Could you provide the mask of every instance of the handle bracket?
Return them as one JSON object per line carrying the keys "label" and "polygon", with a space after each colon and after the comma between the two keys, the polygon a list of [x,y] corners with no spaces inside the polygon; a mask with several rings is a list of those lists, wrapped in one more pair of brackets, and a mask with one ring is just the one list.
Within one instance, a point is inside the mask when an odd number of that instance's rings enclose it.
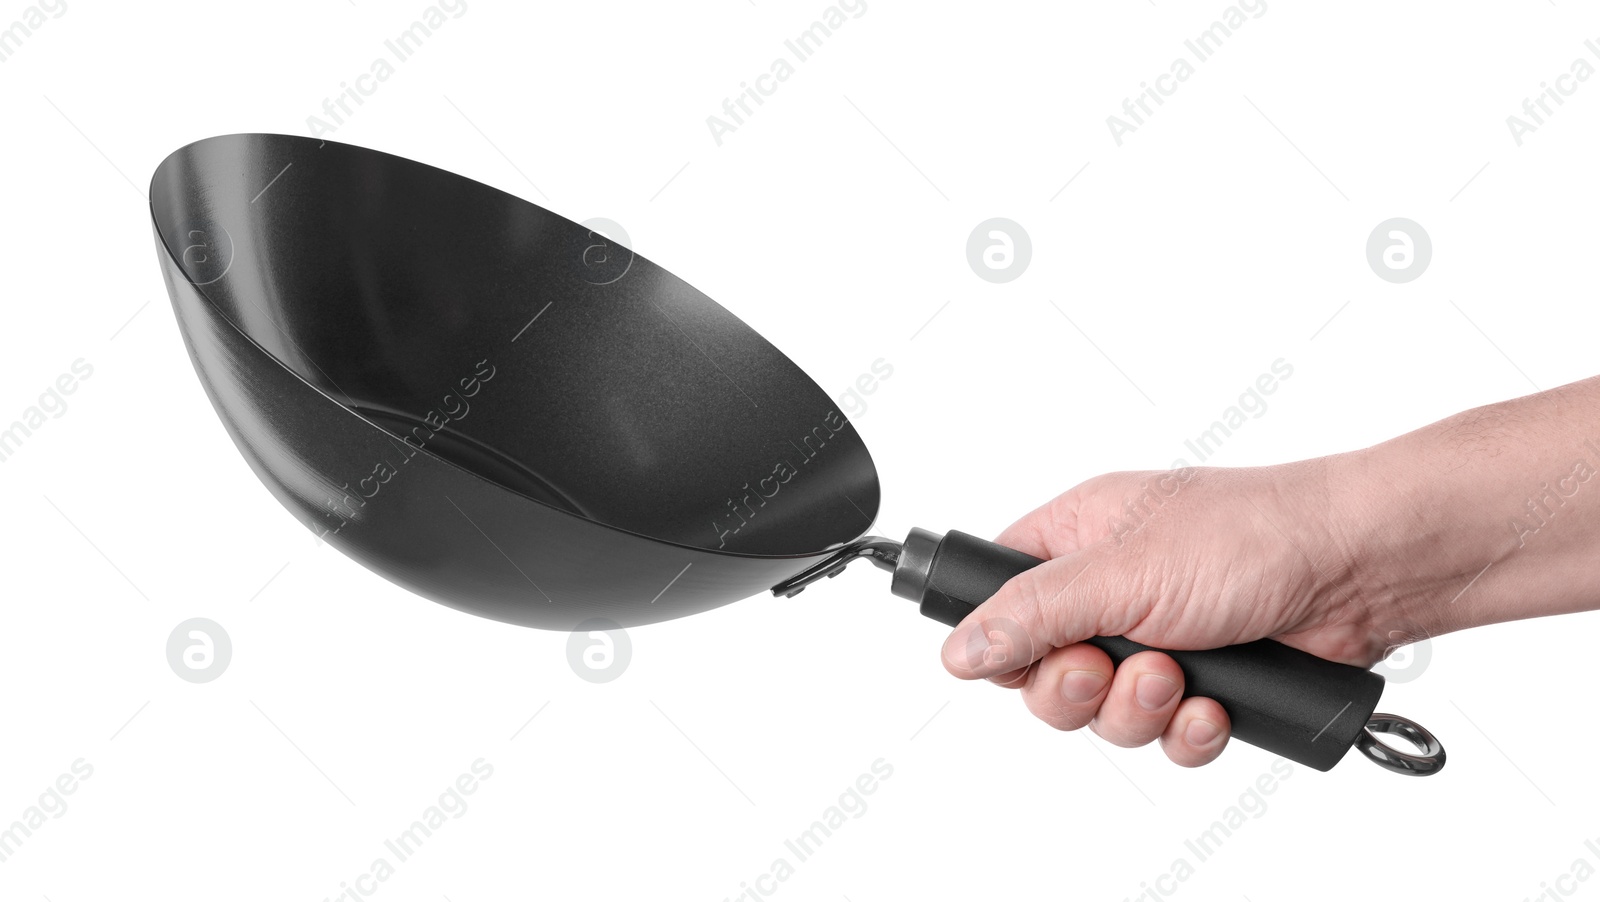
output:
{"label": "handle bracket", "polygon": [[844,546],[828,557],[798,574],[783,581],[772,587],[773,596],[793,597],[815,582],[837,576],[853,561],[864,557],[870,559],[879,568],[893,572],[898,564],[902,548],[901,543],[883,537],[866,536]]}

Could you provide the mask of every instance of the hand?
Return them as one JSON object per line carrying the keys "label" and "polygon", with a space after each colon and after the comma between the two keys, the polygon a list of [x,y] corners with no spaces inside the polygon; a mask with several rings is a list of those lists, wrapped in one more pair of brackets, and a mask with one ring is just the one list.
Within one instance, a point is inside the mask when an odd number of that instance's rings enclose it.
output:
{"label": "hand", "polygon": [[1210,468],[1105,475],[1072,489],[1007,529],[996,541],[1048,561],[1014,579],[964,621],[944,645],[945,666],[959,678],[981,678],[1019,689],[1031,712],[1057,729],[1091,728],[1113,744],[1136,747],[1159,737],[1168,757],[1185,767],[1206,764],[1219,755],[1228,740],[1229,720],[1221,705],[1207,698],[1182,699],[1183,672],[1169,656],[1155,651],[1133,655],[1114,671],[1107,654],[1080,640],[1097,635],[1122,635],[1146,645],[1174,649],[1214,648],[1269,637],[1330,660],[1370,667],[1395,647],[1423,637],[1387,587],[1387,577],[1371,580],[1379,562],[1398,561],[1380,545],[1387,512],[1370,497],[1387,481],[1356,455],[1272,467],[1236,470]]}
{"label": "hand", "polygon": [[1114,673],[1108,656],[1081,640],[1116,634],[1159,649],[1204,649],[1270,638],[1329,660],[1369,667],[1399,646],[1458,629],[1516,619],[1600,609],[1600,477],[1600,376],[1515,400],[1466,411],[1363,451],[1270,467],[1111,474],[1090,480],[1022,519],[996,540],[1047,561],[1017,576],[964,620],[942,648],[947,670],[964,679],[985,678],[1020,691],[1030,711],[1059,730],[1089,726],[1115,745],[1134,746],[1159,738],[1168,757],[1185,767],[1206,764],[1223,751],[1230,727],[1225,711],[1211,698],[1181,699],[1183,675],[1171,657],[1155,651],[1130,656]]}

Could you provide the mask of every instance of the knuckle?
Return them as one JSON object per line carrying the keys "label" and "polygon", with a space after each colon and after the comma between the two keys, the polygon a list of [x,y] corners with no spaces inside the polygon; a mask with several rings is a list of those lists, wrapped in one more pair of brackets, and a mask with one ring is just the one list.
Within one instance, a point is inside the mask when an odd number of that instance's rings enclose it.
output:
{"label": "knuckle", "polygon": [[1103,717],[1098,715],[1093,722],[1095,733],[1114,745],[1125,748],[1134,748],[1147,745],[1159,735],[1159,730],[1152,734],[1133,724]]}
{"label": "knuckle", "polygon": [[1031,686],[1022,693],[1025,705],[1034,716],[1058,731],[1075,731],[1089,724],[1095,716],[1096,706],[1092,704],[1076,705],[1065,702],[1054,696],[1053,691],[1047,691]]}
{"label": "knuckle", "polygon": [[1094,717],[1094,708],[1076,709],[1060,702],[1045,702],[1032,709],[1035,716],[1057,730],[1065,732],[1076,731],[1091,723]]}

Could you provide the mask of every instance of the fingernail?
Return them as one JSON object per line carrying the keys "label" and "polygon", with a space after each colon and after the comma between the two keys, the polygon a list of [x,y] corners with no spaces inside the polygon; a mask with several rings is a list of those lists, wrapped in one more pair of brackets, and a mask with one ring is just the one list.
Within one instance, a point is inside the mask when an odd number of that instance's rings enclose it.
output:
{"label": "fingernail", "polygon": [[1065,674],[1061,687],[1061,694],[1069,702],[1081,704],[1092,700],[1101,693],[1107,682],[1106,677],[1099,672],[1082,670],[1073,670]]}
{"label": "fingernail", "polygon": [[1206,746],[1215,740],[1221,731],[1217,724],[1204,720],[1198,719],[1190,722],[1185,730],[1184,737],[1186,742],[1191,746],[1200,747]]}
{"label": "fingernail", "polygon": [[1178,690],[1177,684],[1168,678],[1150,673],[1139,675],[1134,693],[1140,705],[1147,711],[1158,710],[1170,702]]}
{"label": "fingernail", "polygon": [[958,665],[970,670],[975,670],[982,664],[989,645],[987,637],[979,624],[970,624],[957,631],[946,644],[947,656],[952,664]]}

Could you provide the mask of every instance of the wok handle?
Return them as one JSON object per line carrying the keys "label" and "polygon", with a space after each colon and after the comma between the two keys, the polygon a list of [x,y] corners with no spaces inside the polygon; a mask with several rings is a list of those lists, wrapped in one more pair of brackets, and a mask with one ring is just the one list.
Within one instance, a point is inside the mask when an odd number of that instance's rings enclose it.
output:
{"label": "wok handle", "polygon": [[[1233,737],[1320,771],[1329,771],[1362,736],[1385,685],[1381,675],[1357,667],[1328,661],[1265,638],[1241,645],[1201,651],[1163,651],[1177,662],[1185,675],[1184,696],[1204,696],[1218,701],[1230,716]],[[922,614],[953,627],[1016,575],[1044,562],[1039,559],[955,530],[942,536],[916,528],[904,543],[892,584],[893,593],[919,602]],[[1086,640],[1106,652],[1115,664],[1148,647],[1121,637],[1097,637]]]}

